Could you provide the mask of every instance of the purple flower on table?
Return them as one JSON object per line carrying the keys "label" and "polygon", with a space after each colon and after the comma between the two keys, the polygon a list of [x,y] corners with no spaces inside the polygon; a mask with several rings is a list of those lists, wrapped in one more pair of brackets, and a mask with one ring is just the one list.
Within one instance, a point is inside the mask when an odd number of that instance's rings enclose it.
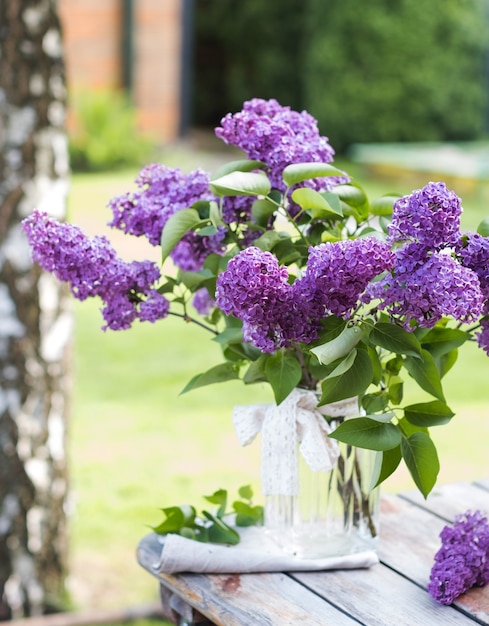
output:
{"label": "purple flower on table", "polygon": [[483,586],[489,582],[489,527],[487,517],[479,511],[465,513],[457,516],[452,526],[445,526],[440,535],[442,544],[435,556],[435,561],[432,568],[428,588],[430,594],[438,603],[447,605],[452,603],[460,595],[466,592],[474,586]]}
{"label": "purple flower on table", "polygon": [[361,297],[370,281],[383,272],[392,268],[394,256],[389,247],[385,242],[373,237],[354,240],[347,240],[330,243],[326,243],[310,248],[305,275],[294,283],[293,289],[296,294],[316,308],[318,319],[329,312],[340,317],[348,318],[354,310],[358,307]]}
{"label": "purple flower on table", "polygon": [[116,330],[129,328],[134,320],[153,321],[168,316],[169,302],[155,290],[154,286],[161,276],[155,264],[149,261],[135,261],[128,263],[119,258],[106,237],[88,237],[79,227],[66,223],[61,223],[44,213],[36,211],[25,220],[22,225],[32,250],[33,259],[45,270],[51,272],[60,280],[69,283],[72,294],[79,300],[99,296],[104,303],[102,313],[106,323],[105,327]]}
{"label": "purple flower on table", "polygon": [[430,182],[426,186],[407,195],[396,201],[393,208],[392,221],[388,228],[389,235],[388,239],[389,243],[400,242],[416,242],[428,248],[439,250],[444,247],[456,245],[460,238],[460,218],[462,211],[460,199],[454,192],[447,189],[445,183],[439,182]]}
{"label": "purple flower on table", "polygon": [[[297,112],[279,104],[275,99],[265,100],[256,98],[244,103],[242,111],[234,114],[227,114],[221,121],[221,126],[215,129],[216,136],[229,144],[235,145],[245,152],[248,158],[262,161],[268,166],[271,185],[284,192],[285,188],[282,178],[282,172],[287,165],[295,163],[314,162],[330,163],[334,156],[334,151],[326,137],[320,135],[316,119],[305,111]],[[306,184],[318,190],[331,188],[338,183],[348,181],[348,176],[334,178],[319,178]]]}
{"label": "purple flower on table", "polygon": [[450,254],[442,252],[428,253],[420,243],[410,243],[396,251],[396,260],[393,270],[378,282],[370,285],[367,290],[366,300],[379,299],[378,308],[386,311],[392,315],[404,317],[404,326],[408,329],[415,325],[429,328],[444,317],[448,315],[461,322],[473,322],[477,320],[482,310],[483,298],[478,277],[476,273],[458,263]]}

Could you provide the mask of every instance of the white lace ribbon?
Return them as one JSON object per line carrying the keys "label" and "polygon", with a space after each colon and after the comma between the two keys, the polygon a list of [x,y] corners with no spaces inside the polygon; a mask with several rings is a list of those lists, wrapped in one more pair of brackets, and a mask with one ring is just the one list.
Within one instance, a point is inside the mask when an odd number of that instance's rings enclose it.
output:
{"label": "white lace ribbon", "polygon": [[335,417],[357,415],[358,407],[356,397],[337,403],[317,407],[317,397],[315,392],[295,389],[280,405],[267,404],[244,406],[236,406],[233,411],[233,423],[241,445],[249,445],[261,430],[262,448],[261,475],[262,489],[263,495],[296,495],[299,491],[299,468],[297,452],[297,444],[302,455],[312,471],[328,471],[333,468],[339,455],[338,443],[328,437],[331,428],[323,415]]}

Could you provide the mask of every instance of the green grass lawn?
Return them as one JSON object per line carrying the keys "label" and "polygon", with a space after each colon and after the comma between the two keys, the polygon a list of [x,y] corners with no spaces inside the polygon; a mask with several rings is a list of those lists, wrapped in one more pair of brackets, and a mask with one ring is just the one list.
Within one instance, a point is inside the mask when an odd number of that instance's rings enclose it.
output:
{"label": "green grass lawn", "polygon": [[[172,317],[158,323],[137,325],[129,332],[101,332],[102,319],[96,302],[74,303],[76,322],[73,378],[74,382],[70,442],[74,511],[71,520],[72,552],[71,588],[78,608],[126,606],[152,600],[158,595],[155,580],[136,564],[135,551],[138,541],[161,517],[158,508],[185,503],[204,504],[200,497],[222,487],[233,493],[243,484],[252,484],[258,493],[259,469],[259,444],[240,448],[230,420],[233,405],[272,401],[272,393],[264,386],[245,387],[236,382],[200,389],[179,397],[181,390],[190,377],[219,361],[219,349],[203,331]],[[487,474],[486,446],[489,436],[487,373],[487,357],[475,348],[462,354],[463,365],[448,375],[446,386],[449,402],[457,414],[450,426],[432,432],[439,447],[442,467],[440,482],[473,479]],[[99,233],[111,214],[104,207],[108,199],[131,187],[135,172],[74,176],[70,205],[71,219],[93,233]],[[128,247],[128,237],[118,236],[114,240],[123,255],[158,255],[140,242]],[[466,228],[473,228],[484,215],[474,196],[466,202]],[[396,491],[413,486],[401,470],[386,483],[385,490]],[[374,195],[396,189],[391,180],[387,186],[373,180],[368,186]],[[195,156],[180,153],[169,156],[191,167],[195,167]],[[361,170],[355,170],[361,180]]]}

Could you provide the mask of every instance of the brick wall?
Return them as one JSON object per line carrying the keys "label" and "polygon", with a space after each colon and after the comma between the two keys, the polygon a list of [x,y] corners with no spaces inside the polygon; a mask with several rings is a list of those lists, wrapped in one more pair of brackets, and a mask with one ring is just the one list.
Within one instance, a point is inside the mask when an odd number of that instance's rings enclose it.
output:
{"label": "brick wall", "polygon": [[[171,141],[178,136],[180,111],[181,41],[181,0],[134,0],[134,18],[133,99],[137,109],[139,127],[160,143]],[[110,89],[122,86],[122,0],[57,0],[63,27],[68,86],[71,92],[80,89]],[[75,123],[71,115],[69,124]]]}

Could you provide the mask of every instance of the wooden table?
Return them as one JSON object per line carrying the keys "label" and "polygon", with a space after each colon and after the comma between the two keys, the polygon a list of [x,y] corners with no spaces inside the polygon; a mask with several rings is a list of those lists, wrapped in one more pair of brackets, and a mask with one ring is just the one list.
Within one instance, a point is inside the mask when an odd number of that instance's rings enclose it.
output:
{"label": "wooden table", "polygon": [[[385,494],[381,500],[381,525],[378,551],[381,563],[366,570],[342,570],[314,573],[275,573],[234,575],[162,574],[155,576],[160,582],[165,615],[177,624],[213,624],[221,626],[282,626],[291,625],[312,626],[316,625],[349,626],[361,624],[369,626],[442,626],[480,624],[489,625],[489,587],[475,588],[459,598],[452,606],[440,606],[432,600],[426,589],[434,556],[440,545],[439,534],[445,524],[468,509],[489,512],[489,478],[473,483],[456,483],[436,488],[426,502],[416,491],[395,495]],[[143,538],[138,548],[138,562],[151,573],[151,564],[157,561],[161,546],[153,533]]]}

